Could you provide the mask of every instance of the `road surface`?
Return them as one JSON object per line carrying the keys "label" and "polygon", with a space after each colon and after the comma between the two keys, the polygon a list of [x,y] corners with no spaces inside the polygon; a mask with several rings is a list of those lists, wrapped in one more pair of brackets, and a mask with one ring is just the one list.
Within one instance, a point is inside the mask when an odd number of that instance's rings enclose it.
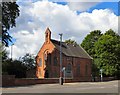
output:
{"label": "road surface", "polygon": [[2,88],[2,93],[118,93],[118,81],[110,81],[108,82],[86,82],[70,83],[65,83],[64,85],[54,84],[40,84],[27,86],[13,87]]}

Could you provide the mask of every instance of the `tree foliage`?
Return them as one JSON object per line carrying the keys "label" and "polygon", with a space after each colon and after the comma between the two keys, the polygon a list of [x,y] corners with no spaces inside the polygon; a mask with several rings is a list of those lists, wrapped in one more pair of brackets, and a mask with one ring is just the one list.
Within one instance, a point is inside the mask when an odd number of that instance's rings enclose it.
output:
{"label": "tree foliage", "polygon": [[7,54],[8,56],[8,54],[6,50],[4,50],[6,49],[2,50],[2,62],[6,61],[8,58]]}
{"label": "tree foliage", "polygon": [[27,69],[27,70],[34,69],[36,66],[35,61],[35,57],[31,54],[28,53],[26,54],[21,58],[20,59],[23,64],[24,64]]}
{"label": "tree foliage", "polygon": [[5,75],[6,74],[11,75],[15,75],[16,78],[21,78],[26,77],[26,68],[24,64],[22,64],[22,62],[18,60],[10,60],[12,59],[8,58],[8,54],[5,48],[4,47],[3,45],[2,47],[2,51],[1,49],[2,53],[2,74]]}
{"label": "tree foliage", "polygon": [[94,76],[99,75],[99,70],[94,62],[95,56],[95,45],[94,47],[95,42],[99,41],[98,40],[102,35],[101,31],[99,30],[93,30],[95,31],[91,31],[90,34],[87,35],[81,44],[81,45],[87,52],[91,57],[93,57],[92,71],[92,75]]}
{"label": "tree foliage", "polygon": [[109,76],[119,76],[120,70],[120,36],[115,33],[112,29],[111,29],[107,31],[103,34],[101,34],[101,31],[97,30],[96,32],[96,30],[91,32],[90,34],[86,36],[81,45],[82,45],[82,46],[89,54],[89,55],[93,57],[93,65],[92,70],[94,75],[97,71],[98,73],[100,69],[104,69],[103,70],[104,75]]}
{"label": "tree foliage", "polygon": [[2,8],[0,4],[0,40],[2,40]]}
{"label": "tree foliage", "polygon": [[76,44],[78,43],[74,40],[69,39],[64,41],[66,42],[64,43],[72,44]]}
{"label": "tree foliage", "polygon": [[95,62],[97,66],[100,70],[101,67],[104,71],[104,74],[107,75],[111,75],[109,76],[114,75],[118,76],[115,74],[119,74],[118,73],[120,69],[120,36],[116,34],[113,30],[109,29],[111,30],[106,31],[106,33],[104,35],[99,38],[99,39],[95,44],[95,51],[97,58],[96,57]]}
{"label": "tree foliage", "polygon": [[91,57],[94,57],[95,55],[94,43],[98,41],[98,40],[102,35],[101,31],[99,30],[93,30],[95,31],[91,31],[90,34],[87,35],[81,44],[81,45],[88,53]]}
{"label": "tree foliage", "polygon": [[4,46],[8,46],[8,42],[13,40],[10,39],[12,38],[9,34],[8,30],[11,28],[15,27],[16,25],[16,21],[15,20],[19,15],[19,7],[18,9],[19,6],[15,3],[17,2],[2,2],[1,4],[0,2],[0,6],[2,9],[2,19],[0,19],[2,23],[2,43],[6,45]]}
{"label": "tree foliage", "polygon": [[9,59],[5,61],[4,61],[2,65],[2,74],[15,75],[16,78],[25,78],[26,76],[26,67],[25,67],[23,63],[22,65],[22,62],[18,60],[11,61],[13,60]]}
{"label": "tree foliage", "polygon": [[7,55],[8,55],[8,54],[5,49],[2,51],[2,74],[15,75],[16,78],[25,78],[26,76],[27,69],[28,70],[30,70],[35,68],[35,61],[34,56],[30,54],[26,54],[25,56],[20,59],[22,60],[13,60],[9,59]]}
{"label": "tree foliage", "polygon": [[3,46],[1,42],[0,45],[0,57],[2,60],[0,61],[5,62],[8,58],[8,52],[6,50],[4,44]]}

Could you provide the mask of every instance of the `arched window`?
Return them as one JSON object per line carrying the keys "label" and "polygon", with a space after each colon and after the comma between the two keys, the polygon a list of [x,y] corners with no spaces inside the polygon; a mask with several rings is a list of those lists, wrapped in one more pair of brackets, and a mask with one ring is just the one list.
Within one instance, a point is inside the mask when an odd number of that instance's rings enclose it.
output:
{"label": "arched window", "polygon": [[80,64],[78,64],[77,67],[77,75],[80,76]]}
{"label": "arched window", "polygon": [[69,73],[71,73],[72,68],[70,63],[69,63],[66,68],[66,72]]}
{"label": "arched window", "polygon": [[51,64],[51,54],[48,54],[48,63]]}
{"label": "arched window", "polygon": [[57,57],[55,55],[54,60],[54,66],[57,66]]}
{"label": "arched window", "polygon": [[44,56],[44,60],[47,61],[47,53],[45,53]]}
{"label": "arched window", "polygon": [[49,71],[47,70],[45,70],[45,75],[44,76],[45,78],[49,78]]}
{"label": "arched window", "polygon": [[46,40],[46,44],[48,41],[48,33],[46,33],[46,38],[45,36]]}
{"label": "arched window", "polygon": [[88,64],[86,64],[85,69],[85,74],[88,75]]}
{"label": "arched window", "polygon": [[39,66],[41,67],[42,65],[42,59],[40,58],[38,65]]}
{"label": "arched window", "polygon": [[48,60],[47,55],[48,52],[46,51],[44,54],[44,65],[46,65]]}

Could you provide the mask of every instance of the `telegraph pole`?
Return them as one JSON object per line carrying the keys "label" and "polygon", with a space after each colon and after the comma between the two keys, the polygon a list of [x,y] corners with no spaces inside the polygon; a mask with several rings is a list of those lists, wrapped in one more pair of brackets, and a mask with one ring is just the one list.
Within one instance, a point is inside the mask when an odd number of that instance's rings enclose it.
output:
{"label": "telegraph pole", "polygon": [[11,61],[12,59],[13,47],[14,44],[12,44],[11,47]]}
{"label": "telegraph pole", "polygon": [[60,85],[63,85],[63,81],[62,72],[62,35],[64,34],[59,34],[60,36],[60,81],[59,79]]}
{"label": "telegraph pole", "polygon": [[100,69],[101,75],[101,83],[103,80],[103,74],[102,76],[103,69]]}

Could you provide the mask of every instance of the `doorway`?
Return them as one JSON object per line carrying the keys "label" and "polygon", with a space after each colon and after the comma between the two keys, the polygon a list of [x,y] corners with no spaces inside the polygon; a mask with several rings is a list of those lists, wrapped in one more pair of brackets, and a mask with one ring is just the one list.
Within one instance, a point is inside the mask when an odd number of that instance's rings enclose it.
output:
{"label": "doorway", "polygon": [[49,78],[49,74],[48,70],[45,70],[45,75],[44,76],[45,78]]}

